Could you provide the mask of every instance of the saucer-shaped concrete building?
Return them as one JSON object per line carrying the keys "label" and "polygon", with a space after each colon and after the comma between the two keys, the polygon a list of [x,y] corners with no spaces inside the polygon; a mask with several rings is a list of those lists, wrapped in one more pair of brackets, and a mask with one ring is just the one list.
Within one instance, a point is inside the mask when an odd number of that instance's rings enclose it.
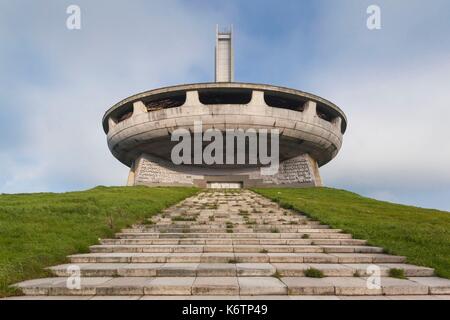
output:
{"label": "saucer-shaped concrete building", "polygon": [[[108,147],[116,158],[130,168],[128,185],[170,186],[194,186],[215,188],[264,187],[297,187],[322,185],[319,168],[333,159],[340,150],[347,125],[346,116],[340,108],[328,100],[312,94],[293,89],[264,84],[241,83],[233,81],[233,55],[232,30],[223,32],[217,31],[216,42],[216,81],[211,83],[201,83],[180,85],[156,89],[134,95],[123,100],[111,107],[103,116],[103,127],[107,137]],[[270,175],[261,174],[261,164],[174,164],[171,158],[171,151],[178,142],[171,139],[173,132],[178,129],[187,129],[194,133],[194,122],[202,122],[202,130],[214,129],[219,130],[225,134],[227,130],[278,129],[279,135],[279,167],[277,173]]]}

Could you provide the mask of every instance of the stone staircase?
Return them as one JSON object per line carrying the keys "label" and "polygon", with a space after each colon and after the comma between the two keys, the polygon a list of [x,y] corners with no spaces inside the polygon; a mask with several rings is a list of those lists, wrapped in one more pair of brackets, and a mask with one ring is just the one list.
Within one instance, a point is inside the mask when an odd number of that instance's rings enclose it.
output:
{"label": "stone staircase", "polygon": [[[219,190],[215,191],[205,191],[180,203],[141,225],[136,225],[117,234],[115,239],[101,239],[99,245],[93,245],[90,253],[69,256],[70,264],[60,265],[49,268],[55,277],[27,281],[17,284],[24,294],[32,297],[43,296],[90,298],[142,298],[146,299],[203,298],[262,298],[268,296],[275,298],[327,298],[372,296],[379,298],[419,295],[434,298],[448,298],[450,294],[450,280],[433,277],[434,269],[405,264],[405,257],[384,254],[382,248],[365,245],[366,241],[360,240],[301,215],[281,208],[276,204],[248,190]],[[374,288],[368,286],[368,279],[374,267],[381,274],[381,286]],[[81,277],[81,288],[71,290],[67,285],[69,277],[74,275],[74,266]],[[389,277],[395,273],[405,275],[407,279]]]}

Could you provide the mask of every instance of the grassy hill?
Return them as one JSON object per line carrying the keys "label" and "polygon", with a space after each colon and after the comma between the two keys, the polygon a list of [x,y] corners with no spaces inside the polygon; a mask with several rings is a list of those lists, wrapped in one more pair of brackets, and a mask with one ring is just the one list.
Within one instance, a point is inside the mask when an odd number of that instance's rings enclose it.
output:
{"label": "grassy hill", "polygon": [[292,189],[274,189],[256,189],[255,191],[278,202],[284,207],[294,209],[304,213],[309,216],[333,227],[342,229],[357,238],[368,240],[370,244],[385,248],[388,253],[406,256],[409,263],[431,267],[435,268],[438,276],[450,278],[450,213],[441,211],[395,204],[371,199],[346,191],[326,188]]}
{"label": "grassy hill", "polygon": [[58,194],[48,193],[8,195],[0,195],[0,297],[13,294],[8,285],[22,280],[47,276],[44,267],[65,262],[67,255],[80,252],[88,252],[89,245],[96,244],[99,237],[110,237],[122,228],[133,223],[139,222],[169,206],[197,192],[196,188],[157,188],[135,187],[98,187],[91,190]]}
{"label": "grassy hill", "polygon": [[[141,221],[159,212],[164,208],[176,203],[198,191],[194,188],[98,187],[91,190],[58,194],[48,193],[9,195],[0,195],[0,296],[15,294],[8,285],[22,280],[47,276],[44,267],[66,262],[66,256],[70,254],[88,252],[89,245],[98,243],[98,238],[111,237],[122,228]],[[450,278],[450,213],[388,203],[367,198],[345,191],[326,188],[298,189],[274,189],[256,189],[261,194],[279,202],[282,206],[300,211],[335,228],[339,228],[353,234],[355,238],[367,239],[373,245],[384,247],[390,253],[407,256],[408,262],[436,268],[438,276]]]}

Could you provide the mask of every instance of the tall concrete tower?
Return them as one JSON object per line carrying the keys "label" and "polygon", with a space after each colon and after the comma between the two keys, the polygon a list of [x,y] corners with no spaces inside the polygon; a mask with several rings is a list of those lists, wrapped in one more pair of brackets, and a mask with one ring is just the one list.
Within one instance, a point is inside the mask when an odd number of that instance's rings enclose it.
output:
{"label": "tall concrete tower", "polygon": [[[301,187],[322,185],[319,168],[333,159],[339,152],[347,125],[346,116],[340,108],[324,98],[298,90],[266,84],[234,82],[233,29],[221,30],[217,26],[215,50],[215,82],[187,84],[155,89],[137,94],[120,101],[109,109],[103,117],[103,127],[107,137],[108,147],[116,158],[131,169],[127,185],[172,186],[194,186],[215,188],[236,187],[266,187],[276,186]],[[211,146],[205,140],[186,153],[195,161],[178,163],[171,157],[179,142],[173,139],[180,130],[194,138],[197,134],[199,121],[201,137],[213,129],[219,137],[225,137],[229,131],[244,131],[249,135],[234,143],[223,143],[224,154],[244,150],[245,162],[228,163],[226,157],[212,163],[196,162],[194,157]],[[262,159],[261,132],[279,131],[279,144],[276,153],[279,157],[279,167],[277,173],[269,175],[262,173],[267,165],[261,161],[255,162],[249,160],[257,153],[257,159]],[[258,134],[251,134],[251,129]]]}
{"label": "tall concrete tower", "polygon": [[232,25],[229,29],[224,30],[220,30],[218,24],[216,27],[215,66],[215,82],[234,82],[234,63],[233,40],[232,41],[233,34],[233,29]]}

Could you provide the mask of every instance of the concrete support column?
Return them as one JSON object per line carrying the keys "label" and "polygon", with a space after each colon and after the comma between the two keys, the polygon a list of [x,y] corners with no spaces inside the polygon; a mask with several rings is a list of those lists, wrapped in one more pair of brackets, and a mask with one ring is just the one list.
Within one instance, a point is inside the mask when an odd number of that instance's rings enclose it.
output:
{"label": "concrete support column", "polygon": [[249,104],[250,105],[259,105],[266,106],[266,105],[264,97],[264,92],[262,91],[253,90],[252,93],[252,98]]}
{"label": "concrete support column", "polygon": [[148,112],[147,108],[143,102],[141,101],[137,101],[133,103],[133,116],[144,113],[146,113]]}
{"label": "concrete support column", "polygon": [[316,113],[317,106],[316,102],[312,101],[306,101],[304,105],[304,109],[303,113],[305,118],[312,120],[317,116],[317,111]]}
{"label": "concrete support column", "polygon": [[130,166],[130,171],[128,176],[127,185],[128,186],[134,186],[135,184],[135,165],[134,161],[131,167]]}
{"label": "concrete support column", "polygon": [[309,154],[306,154],[306,158],[308,159],[313,177],[314,182],[314,186],[318,187],[322,187],[323,186],[323,182],[320,174],[318,165],[316,160],[312,158]]}
{"label": "concrete support column", "polygon": [[110,115],[108,119],[108,125],[110,131],[113,128],[117,125],[117,123]]}
{"label": "concrete support column", "polygon": [[332,120],[333,127],[334,125],[336,129],[340,132],[341,132],[342,120],[342,118],[341,117],[337,117]]}
{"label": "concrete support column", "polygon": [[186,94],[186,100],[183,106],[197,106],[202,105],[202,104],[199,99],[199,96],[198,91],[187,91]]}

